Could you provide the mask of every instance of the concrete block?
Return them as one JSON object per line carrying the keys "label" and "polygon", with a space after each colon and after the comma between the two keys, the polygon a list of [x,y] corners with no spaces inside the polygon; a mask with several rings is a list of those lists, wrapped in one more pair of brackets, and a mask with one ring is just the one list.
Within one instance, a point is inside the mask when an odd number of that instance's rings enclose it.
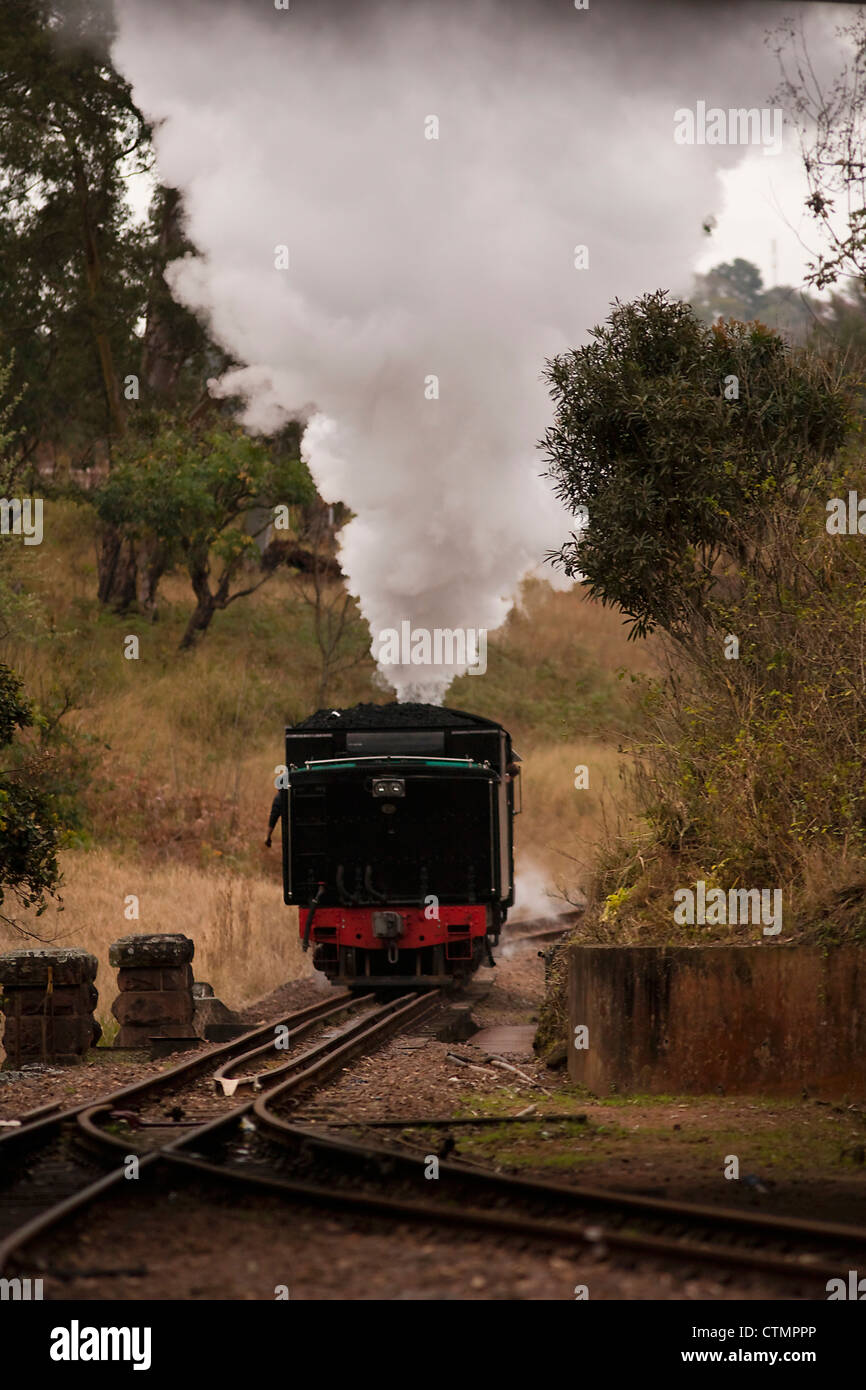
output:
{"label": "concrete block", "polygon": [[[866,948],[758,944],[729,946],[681,947],[575,945],[568,948],[569,1076],[596,1093],[708,1093],[720,1088],[727,1092],[799,1095],[804,1087],[826,1096],[866,1096]],[[580,1029],[586,1029],[586,1047],[574,1045],[584,1039]]]}

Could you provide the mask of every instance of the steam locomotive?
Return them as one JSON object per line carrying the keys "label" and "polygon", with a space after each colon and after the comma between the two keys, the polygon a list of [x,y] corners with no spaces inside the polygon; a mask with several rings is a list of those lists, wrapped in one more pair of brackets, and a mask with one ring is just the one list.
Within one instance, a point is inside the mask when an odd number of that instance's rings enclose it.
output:
{"label": "steam locomotive", "polygon": [[514,900],[513,823],[519,762],[507,731],[495,722],[461,711],[432,705],[392,703],[318,712],[285,732],[286,786],[281,789],[282,856],[285,903],[299,906],[299,927],[304,949],[313,946],[313,965],[340,986],[369,988],[441,985],[466,979],[484,960],[493,965],[492,948]]}

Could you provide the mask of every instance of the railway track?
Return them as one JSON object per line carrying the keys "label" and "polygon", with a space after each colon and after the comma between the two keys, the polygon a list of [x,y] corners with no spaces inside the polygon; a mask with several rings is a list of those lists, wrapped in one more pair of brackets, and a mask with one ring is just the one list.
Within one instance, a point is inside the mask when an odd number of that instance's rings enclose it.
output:
{"label": "railway track", "polygon": [[294,1089],[291,1079],[257,1099],[252,1109],[257,1135],[244,1149],[243,1163],[238,1164],[230,1146],[214,1144],[207,1154],[172,1152],[171,1161],[204,1178],[232,1182],[331,1209],[503,1235],[583,1251],[645,1257],[699,1268],[708,1265],[751,1276],[773,1276],[807,1296],[825,1295],[827,1280],[843,1275],[866,1254],[866,1229],[848,1225],[744,1212],[728,1208],[653,1198],[615,1190],[519,1178],[462,1161],[439,1159],[437,1180],[424,1182],[424,1168],[435,1154],[435,1143],[399,1147],[327,1133],[329,1126],[301,1123],[278,1113]]}
{"label": "railway track", "polygon": [[[408,1120],[362,1121],[299,1120],[294,1109],[299,1096],[409,1024],[415,1024],[439,1004],[438,991],[401,996],[386,1003],[344,992],[261,1027],[160,1074],[68,1110],[47,1106],[23,1116],[21,1126],[0,1136],[0,1274],[13,1263],[20,1269],[30,1243],[67,1217],[121,1188],[129,1155],[138,1156],[140,1172],[155,1180],[187,1178],[275,1194],[291,1202],[400,1222],[449,1227],[598,1256],[649,1259],[697,1269],[709,1266],[748,1278],[770,1277],[795,1296],[825,1296],[827,1281],[860,1266],[866,1256],[866,1229],[669,1200],[609,1189],[517,1177],[445,1155],[441,1132],[486,1120],[416,1116]],[[489,1123],[520,1123],[552,1118],[528,1113],[510,1118],[489,1117]],[[284,1028],[289,1050],[275,1048],[275,1032]],[[439,1176],[425,1181],[425,1167],[436,1157]],[[166,1118],[165,1103],[180,1096],[185,1101]]]}
{"label": "railway track", "polygon": [[[127,1157],[137,1155],[139,1173],[178,1150],[215,1132],[228,1135],[241,1127],[258,1093],[291,1085],[296,1092],[323,1079],[437,1006],[438,991],[400,996],[383,1004],[347,991],[268,1024],[153,1077],[66,1110],[42,1106],[0,1137],[0,1271],[35,1238],[62,1220],[117,1189],[128,1177]],[[211,1084],[210,1114],[193,1122],[147,1117],[147,1105],[176,1097],[204,1076]],[[226,1102],[240,1086],[251,1088],[252,1096],[226,1110]],[[296,1044],[313,1031],[321,1034],[300,1053]],[[275,1047],[277,1029],[288,1046],[287,1050]],[[339,1028],[331,1026],[341,1016],[349,1016]]]}
{"label": "railway track", "polygon": [[512,927],[506,926],[503,932],[500,943],[502,947],[511,947],[525,943],[541,945],[554,943],[564,937],[576,924],[583,914],[584,908],[578,908],[554,918],[542,918],[516,924]]}
{"label": "railway track", "polygon": [[[438,1159],[438,1179],[425,1182],[423,1173],[439,1142],[417,1133],[395,1146],[344,1136],[348,1125],[303,1123],[285,1114],[299,1092],[322,1077],[327,1059],[304,1055],[249,1103],[151,1151],[139,1144],[144,1159],[208,1183],[235,1185],[323,1209],[432,1227],[442,1226],[555,1247],[576,1254],[640,1258],[696,1269],[708,1266],[750,1278],[771,1276],[785,1287],[788,1295],[825,1296],[827,1282],[863,1262],[866,1230],[846,1225],[750,1213],[720,1207],[685,1203],[581,1185],[573,1186],[499,1174],[461,1160]],[[407,1122],[386,1122],[389,1129],[424,1130],[424,1117]],[[383,1129],[383,1124],[355,1122],[355,1130]],[[110,1142],[129,1151],[130,1139],[108,1136]],[[99,1106],[83,1117],[86,1126],[97,1122]],[[447,1123],[434,1120],[429,1127],[434,1131]],[[334,1054],[343,1060],[344,1044]],[[107,1138],[96,1123],[96,1136]]]}

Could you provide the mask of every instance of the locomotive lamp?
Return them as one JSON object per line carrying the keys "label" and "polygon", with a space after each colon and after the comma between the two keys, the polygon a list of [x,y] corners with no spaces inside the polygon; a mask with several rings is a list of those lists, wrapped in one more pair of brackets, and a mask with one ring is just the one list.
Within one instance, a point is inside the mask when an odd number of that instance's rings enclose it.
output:
{"label": "locomotive lamp", "polygon": [[391,796],[405,796],[405,783],[404,779],[389,779],[385,780],[375,779],[372,786],[372,793],[374,797]]}

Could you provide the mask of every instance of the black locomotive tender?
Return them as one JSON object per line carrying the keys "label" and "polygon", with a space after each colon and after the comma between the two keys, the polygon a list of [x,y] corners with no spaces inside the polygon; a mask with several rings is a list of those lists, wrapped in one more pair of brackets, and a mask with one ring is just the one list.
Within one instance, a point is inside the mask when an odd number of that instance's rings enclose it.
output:
{"label": "black locomotive tender", "polygon": [[312,943],[314,965],[335,983],[346,987],[427,986],[465,979],[484,961],[493,963],[491,948],[514,901],[513,826],[517,762],[508,732],[493,721],[458,710],[422,704],[392,703],[318,712],[286,732],[287,787],[281,792],[284,901],[299,907],[299,927],[305,949]]}

